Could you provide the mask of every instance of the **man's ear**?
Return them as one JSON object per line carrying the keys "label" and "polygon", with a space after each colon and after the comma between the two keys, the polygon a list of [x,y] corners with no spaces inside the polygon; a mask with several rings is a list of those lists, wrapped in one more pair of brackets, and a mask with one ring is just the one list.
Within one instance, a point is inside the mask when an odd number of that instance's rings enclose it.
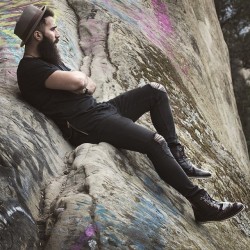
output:
{"label": "man's ear", "polygon": [[43,36],[42,32],[36,30],[35,32],[34,30],[33,37],[38,41],[42,41],[43,37]]}

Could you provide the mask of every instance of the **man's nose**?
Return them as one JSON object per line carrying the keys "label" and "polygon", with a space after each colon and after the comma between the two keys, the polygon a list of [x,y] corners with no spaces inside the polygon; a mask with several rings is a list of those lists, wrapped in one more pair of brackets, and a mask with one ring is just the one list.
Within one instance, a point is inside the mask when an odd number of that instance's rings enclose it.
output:
{"label": "man's nose", "polygon": [[60,38],[60,33],[57,29],[56,32],[56,38],[60,39],[58,38]]}

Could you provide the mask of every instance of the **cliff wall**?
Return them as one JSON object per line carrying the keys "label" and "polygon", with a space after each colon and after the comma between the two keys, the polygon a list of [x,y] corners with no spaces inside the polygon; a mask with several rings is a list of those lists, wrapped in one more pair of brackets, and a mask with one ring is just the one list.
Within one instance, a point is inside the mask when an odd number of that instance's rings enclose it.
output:
{"label": "cliff wall", "polygon": [[[0,249],[139,249],[248,249],[250,241],[250,216],[248,208],[237,217],[225,222],[200,225],[194,222],[191,207],[185,199],[161,180],[155,172],[151,163],[145,156],[138,153],[117,149],[103,142],[98,145],[84,144],[75,149],[66,142],[52,121],[24,102],[17,87],[15,71],[23,52],[19,45],[20,41],[13,34],[15,21],[23,7],[32,2],[42,5],[47,4],[55,10],[58,27],[61,32],[61,41],[59,46],[64,62],[73,69],[80,69],[94,79],[98,86],[95,96],[99,101],[106,100],[144,83],[157,82],[164,84],[168,91],[180,140],[187,148],[187,153],[195,164],[212,172],[214,177],[207,181],[194,181],[198,184],[206,188],[213,197],[223,200],[238,200],[248,205],[250,201],[249,192],[250,188],[249,158],[234,98],[227,48],[224,41],[217,18],[213,1],[170,0],[166,1],[160,0],[131,1],[127,0],[107,0],[29,1],[24,0],[1,3],[0,72],[1,132],[0,143],[1,150],[0,163]],[[145,115],[138,121],[142,125],[153,129],[149,116]]]}

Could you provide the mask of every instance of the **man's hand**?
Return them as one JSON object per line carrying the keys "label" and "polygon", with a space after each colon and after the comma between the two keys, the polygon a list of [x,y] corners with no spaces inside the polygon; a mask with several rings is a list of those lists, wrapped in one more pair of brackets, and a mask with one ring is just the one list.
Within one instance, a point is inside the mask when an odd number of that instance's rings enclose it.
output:
{"label": "man's hand", "polygon": [[87,87],[87,93],[92,95],[95,91],[96,89],[96,84],[91,78],[87,77],[87,84],[86,89]]}
{"label": "man's hand", "polygon": [[85,84],[86,84],[84,88],[81,88],[77,90],[71,92],[78,94],[88,94],[92,95],[95,91],[96,89],[96,85],[94,81],[90,78],[86,76],[85,80]]}

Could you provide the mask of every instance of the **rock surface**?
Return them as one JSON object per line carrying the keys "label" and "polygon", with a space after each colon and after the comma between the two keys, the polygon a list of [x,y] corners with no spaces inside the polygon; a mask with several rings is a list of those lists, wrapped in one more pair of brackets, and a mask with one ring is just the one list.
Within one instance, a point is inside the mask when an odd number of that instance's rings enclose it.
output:
{"label": "rock surface", "polygon": [[[15,73],[18,62],[22,55],[18,40],[12,33],[15,21],[21,8],[33,1],[22,1],[1,4],[0,76],[1,128],[0,145],[1,149],[0,174],[0,249],[56,249],[223,249],[248,249],[250,241],[250,216],[248,208],[240,215],[228,221],[203,225],[199,225],[194,222],[191,208],[187,201],[158,177],[148,159],[141,154],[118,149],[104,142],[98,145],[84,144],[74,149],[62,138],[61,134],[52,122],[23,101],[18,92]],[[231,81],[228,54],[215,12],[213,1],[161,0],[132,1],[127,0],[70,0],[66,1],[37,1],[41,4],[47,4],[56,9],[58,27],[62,30],[60,47],[65,63],[72,68],[82,70],[94,79],[99,86],[94,96],[99,100],[106,100],[124,91],[152,81],[164,84],[168,90],[180,139],[187,147],[188,154],[194,162],[213,173],[213,178],[208,181],[195,181],[200,185],[204,186],[214,198],[225,200],[238,200],[249,205],[250,178],[248,153],[237,111]],[[144,126],[152,128],[149,116],[145,114],[139,122]]]}

